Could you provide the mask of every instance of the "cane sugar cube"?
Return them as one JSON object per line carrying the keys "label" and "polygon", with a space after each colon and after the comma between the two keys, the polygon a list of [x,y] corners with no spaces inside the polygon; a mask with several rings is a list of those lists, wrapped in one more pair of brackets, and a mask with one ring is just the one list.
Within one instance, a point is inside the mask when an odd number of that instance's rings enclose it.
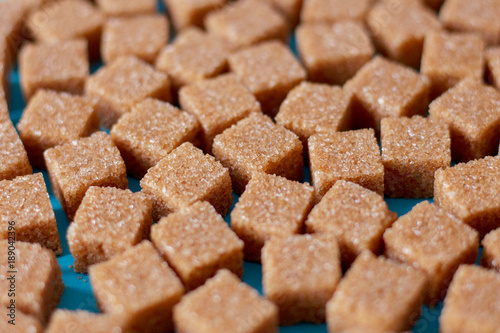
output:
{"label": "cane sugar cube", "polygon": [[179,98],[182,109],[197,117],[202,129],[203,144],[205,151],[210,152],[215,136],[219,134],[253,112],[261,112],[259,104],[254,96],[234,75],[228,74],[212,79],[203,81],[186,86],[182,88],[179,94]]}
{"label": "cane sugar cube", "polygon": [[114,145],[110,136],[103,132],[96,132],[89,137],[80,139],[72,142],[49,149],[44,152],[44,158],[49,173],[52,190],[59,201],[69,220],[71,221],[87,190],[92,186],[107,186],[120,188],[124,189],[128,188],[128,181],[126,177],[126,167],[118,149]]}
{"label": "cane sugar cube", "polygon": [[156,11],[157,2],[154,0],[95,0],[99,8],[105,15],[113,17],[117,17],[143,15],[154,14]]}
{"label": "cane sugar cube", "polygon": [[27,175],[32,173],[32,168],[29,162],[27,153],[9,117],[7,109],[3,114],[0,123],[0,180],[9,180],[19,176]]}
{"label": "cane sugar cube", "polygon": [[15,313],[15,326],[8,322],[12,319],[10,319],[10,312],[7,316],[7,319],[0,321],[0,332],[19,333],[44,333],[43,327],[39,320],[38,320],[32,316],[23,313],[19,311]]}
{"label": "cane sugar cube", "polygon": [[262,259],[263,281],[263,290],[267,298],[278,306],[281,325],[291,325],[303,321],[318,323],[325,322],[325,312],[326,304],[332,296],[342,275],[339,257],[339,248],[334,238],[305,235],[296,235],[286,238],[273,238],[267,242],[263,249]]}
{"label": "cane sugar cube", "polygon": [[500,229],[491,232],[486,235],[482,242],[483,250],[481,260],[482,265],[486,267],[494,269],[500,272]]}
{"label": "cane sugar cube", "polygon": [[485,43],[478,35],[463,33],[454,33],[430,32],[425,38],[422,56],[421,69],[421,73],[430,79],[431,83],[431,93],[432,97],[437,97],[452,87],[465,78],[472,78],[479,82],[483,80],[484,66],[485,61],[484,56]]}
{"label": "cane sugar cube", "polygon": [[230,42],[240,47],[247,47],[265,41],[276,39],[286,41],[288,36],[289,28],[285,18],[269,4],[261,1],[243,0],[234,3],[211,13],[206,17],[204,23],[207,30],[208,31],[224,38]]}
{"label": "cane sugar cube", "polygon": [[89,74],[89,62],[87,52],[87,42],[83,40],[70,40],[51,43],[37,44],[28,44],[22,48],[19,58],[19,70],[22,89],[26,99],[30,99],[38,89],[49,89],[57,91],[63,91],[75,94],[82,94],[84,89],[85,82]]}
{"label": "cane sugar cube", "polygon": [[23,28],[23,24],[26,12],[25,7],[18,1],[4,1],[0,3],[0,43],[2,46],[0,49],[6,54],[0,54],[0,57],[4,58],[5,64],[9,67],[14,63],[13,59],[15,54],[25,38]]}
{"label": "cane sugar cube", "polygon": [[490,48],[486,50],[486,54],[485,54],[487,66],[488,74],[489,75],[492,82],[496,88],[500,89],[500,47],[496,47],[494,48]]}
{"label": "cane sugar cube", "polygon": [[384,193],[384,169],[381,158],[380,151],[373,129],[364,129],[360,130],[343,132],[322,133],[311,136],[308,141],[309,159],[312,180],[315,190],[317,202],[319,201],[332,186],[339,180],[344,180],[356,183],[381,195]]}
{"label": "cane sugar cube", "polygon": [[307,184],[301,184],[282,177],[260,173],[256,173],[249,182],[235,207],[231,213],[231,227],[245,243],[244,253],[246,260],[260,262],[262,248],[267,241],[273,237],[286,237],[293,234],[302,233],[304,221],[315,202],[313,188]]}
{"label": "cane sugar cube", "polygon": [[149,98],[155,98],[166,101],[170,101],[170,83],[168,77],[164,74],[157,71],[146,63],[132,56],[120,58],[114,62],[103,67],[94,74],[88,78],[85,87],[86,94],[94,98],[98,99],[98,112],[102,125],[108,128],[115,124],[122,115],[130,111],[135,104]]}
{"label": "cane sugar cube", "polygon": [[500,325],[500,309],[498,305],[500,302],[500,274],[476,266],[466,265],[462,265],[456,273],[445,300],[442,314],[439,320],[441,333],[453,333],[457,332],[466,333],[489,333],[497,332]]}
{"label": "cane sugar cube", "polygon": [[207,201],[223,216],[228,212],[232,202],[231,178],[228,170],[211,156],[204,153],[190,143],[184,143],[172,151],[155,166],[149,170],[140,183],[143,192],[150,196],[153,202],[153,215],[155,220],[189,206],[198,201]]}
{"label": "cane sugar cube", "polygon": [[[7,313],[7,308],[11,303],[12,298],[8,296],[7,290],[11,289],[11,284],[15,283],[15,310],[22,313],[33,317],[43,325],[46,323],[51,313],[58,305],[64,290],[64,286],[62,278],[62,271],[53,252],[47,249],[43,248],[38,244],[27,243],[19,241],[15,242],[15,249],[10,248],[10,241],[4,240],[0,240],[0,254],[4,259],[0,264],[0,270],[2,274],[0,281],[0,290],[4,291],[0,297],[0,303]],[[15,282],[8,279],[12,273],[8,272],[13,270],[6,258],[15,256],[14,270]],[[5,317],[3,321],[8,320]]]}
{"label": "cane sugar cube", "polygon": [[472,79],[463,80],[463,81],[431,103],[429,111],[431,117],[442,121],[449,124],[451,136],[451,143],[452,155],[454,159],[465,162],[471,160],[481,158],[488,155],[494,155],[497,153],[500,136],[500,93],[495,88],[487,86]]}
{"label": "cane sugar cube", "polygon": [[240,194],[244,191],[245,187],[255,172],[261,172],[278,175],[293,180],[301,180],[303,173],[302,143],[298,137],[292,132],[279,125],[274,124],[270,118],[258,113],[254,113],[226,130],[215,138],[212,149],[214,155],[224,166],[228,168],[232,179],[234,191]]}
{"label": "cane sugar cube", "polygon": [[20,120],[17,126],[22,141],[25,147],[32,165],[39,168],[44,168],[43,152],[48,149],[75,140],[88,136],[99,130],[99,121],[95,104],[90,98],[79,96],[74,96],[63,92],[59,93],[54,91],[46,90],[39,90],[32,98],[23,112]]}
{"label": "cane sugar cube", "polygon": [[420,315],[423,297],[427,284],[427,279],[422,272],[409,266],[397,263],[381,257],[377,258],[368,251],[364,251],[356,260],[343,279],[337,287],[332,299],[327,304],[327,321],[329,332],[350,332],[350,329],[358,329],[362,332],[370,332],[374,330],[378,332],[399,332],[410,329]]}
{"label": "cane sugar cube", "polygon": [[211,12],[223,7],[226,3],[226,0],[162,0],[168,9],[168,11],[172,18],[173,23],[177,31],[180,31],[191,26],[203,27],[204,18]]}
{"label": "cane sugar cube", "polygon": [[110,63],[121,57],[128,56],[133,56],[153,64],[162,48],[167,44],[169,36],[169,28],[167,18],[159,14],[155,15],[141,15],[132,17],[118,18],[112,18],[104,25],[101,46],[102,59],[107,63]]}
{"label": "cane sugar cube", "polygon": [[353,116],[357,119],[356,124],[359,127],[372,127],[379,131],[381,118],[390,117],[410,117],[414,115],[424,115],[427,113],[430,84],[429,80],[412,69],[381,57],[377,56],[363,67],[356,75],[353,79],[346,84],[346,89],[352,93],[353,103]]}
{"label": "cane sugar cube", "polygon": [[419,68],[420,66],[425,35],[432,31],[436,31],[441,29],[441,24],[438,19],[436,13],[419,1],[407,1],[401,2],[397,0],[384,0],[377,3],[370,11],[367,16],[367,23],[374,38],[376,44],[379,49],[390,58],[414,68]]}
{"label": "cane sugar cube", "polygon": [[369,9],[373,2],[373,0],[352,0],[348,1],[340,0],[302,0],[304,1],[301,14],[301,21],[309,23],[312,22],[327,22],[332,23],[344,20],[353,20],[364,21]]}
{"label": "cane sugar cube", "polygon": [[437,171],[435,175],[435,182],[434,197],[435,201],[438,205],[454,214],[464,222],[480,232],[481,237],[484,237],[487,233],[500,227],[500,185],[498,181],[500,178],[500,157],[487,157],[483,159],[472,161],[468,163],[463,163],[447,169]]}
{"label": "cane sugar cube", "polygon": [[408,214],[401,217],[384,233],[385,253],[388,257],[411,265],[424,271],[430,281],[430,287],[426,299],[427,303],[432,305],[444,298],[448,286],[452,279],[455,272],[460,265],[466,263],[474,263],[477,257],[479,242],[478,233],[458,219],[446,211],[434,204],[425,201],[415,206]]}
{"label": "cane sugar cube", "polygon": [[75,272],[83,273],[87,272],[89,266],[109,259],[116,255],[124,252],[149,237],[150,228],[153,222],[152,217],[152,204],[148,197],[141,193],[132,193],[129,189],[125,190],[109,187],[90,187],[86,193],[76,213],[73,221],[68,229],[67,236],[70,251],[75,260],[74,265]]}
{"label": "cane sugar cube", "polygon": [[319,132],[330,131],[341,131],[350,129],[351,125],[350,102],[346,93],[339,87],[307,82],[304,82],[292,89],[281,105],[278,113],[275,119],[277,123],[298,135],[305,147],[307,147],[307,140],[313,135]]}
{"label": "cane sugar cube", "polygon": [[339,180],[335,184],[312,210],[305,222],[307,233],[329,234],[335,236],[339,246],[343,267],[347,267],[365,250],[369,250],[375,254],[380,254],[383,247],[382,237],[385,230],[390,227],[397,218],[397,214],[390,211],[382,196],[351,182]]}
{"label": "cane sugar cube", "polygon": [[270,41],[236,52],[229,57],[229,64],[231,69],[248,89],[253,93],[261,105],[263,112],[273,117],[276,115],[282,102],[286,97],[290,90],[306,79],[306,72],[290,50],[282,43],[278,41]]}
{"label": "cane sugar cube", "polygon": [[94,294],[101,311],[123,319],[124,331],[143,332],[168,332],[173,331],[172,316],[173,306],[179,302],[185,290],[179,279],[149,241],[144,241],[138,245],[104,262],[96,264],[90,267],[89,274]]}
{"label": "cane sugar cube", "polygon": [[120,319],[108,314],[96,314],[81,310],[72,311],[59,309],[52,314],[46,333],[84,333],[88,332],[101,333],[117,333],[122,332],[123,328],[120,323]]}
{"label": "cane sugar cube", "polygon": [[383,118],[381,124],[382,161],[385,171],[385,183],[384,187],[386,195],[393,198],[432,198],[434,190],[434,175],[436,170],[449,167],[451,163],[451,140],[448,125],[442,121],[416,116],[412,118]]}
{"label": "cane sugar cube", "polygon": [[215,276],[209,280],[201,287],[183,297],[182,301],[174,308],[174,321],[177,332],[197,332],[204,333],[227,332],[252,333],[263,332],[278,332],[278,309],[273,303],[263,298],[253,289],[239,280],[235,275],[226,270],[220,270]]}

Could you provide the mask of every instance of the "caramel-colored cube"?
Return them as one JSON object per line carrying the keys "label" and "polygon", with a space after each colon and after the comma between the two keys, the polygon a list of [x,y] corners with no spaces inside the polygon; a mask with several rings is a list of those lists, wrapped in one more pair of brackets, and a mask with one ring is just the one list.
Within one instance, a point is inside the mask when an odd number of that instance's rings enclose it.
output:
{"label": "caramel-colored cube", "polygon": [[152,203],[143,193],[132,193],[129,189],[125,190],[109,187],[90,187],[84,197],[67,232],[67,238],[70,251],[74,259],[74,268],[75,272],[85,273],[91,265],[108,260],[117,255],[136,245],[149,236],[150,228],[153,222],[152,217]]}
{"label": "caramel-colored cube", "polygon": [[30,161],[34,167],[45,168],[43,156],[43,152],[48,149],[63,144],[88,136],[99,129],[99,121],[94,101],[86,97],[70,95],[64,92],[60,93],[48,90],[39,90],[29,102],[22,114],[21,118],[17,126],[22,141],[28,154]]}
{"label": "caramel-colored cube", "polygon": [[173,308],[180,300],[184,293],[184,289],[179,279],[149,241],[143,241],[142,243],[107,261],[91,266],[89,272],[92,288],[100,310],[122,319],[125,332],[169,332],[173,330],[172,316]]}
{"label": "caramel-colored cube", "polygon": [[9,180],[19,176],[27,175],[32,173],[32,168],[29,162],[27,153],[10,119],[8,111],[5,104],[5,108],[1,116],[2,118],[0,122],[0,180]]}
{"label": "caramel-colored cube", "polygon": [[120,58],[114,62],[103,67],[94,74],[88,78],[85,87],[86,94],[94,98],[98,99],[98,112],[100,119],[102,125],[109,128],[118,121],[121,116],[130,111],[135,104],[142,101],[147,98],[156,98],[162,100],[169,101],[171,97],[170,90],[170,83],[168,77],[164,74],[157,71],[146,63],[132,56]]}
{"label": "caramel-colored cube", "polygon": [[353,20],[364,21],[369,9],[373,2],[373,0],[352,0],[348,1],[342,0],[302,0],[304,1],[301,14],[301,21],[310,23],[311,22],[327,22],[332,23],[344,20]]}
{"label": "caramel-colored cube", "polygon": [[447,288],[460,264],[470,264],[475,262],[478,254],[479,240],[477,232],[449,213],[434,204],[425,201],[415,206],[408,214],[401,217],[384,233],[385,253],[388,257],[408,264],[422,270],[427,275],[430,287],[426,297],[426,302],[432,306],[444,298]]}
{"label": "caramel-colored cube", "polygon": [[179,31],[191,26],[203,27],[204,18],[211,12],[224,6],[227,0],[192,0],[188,1],[184,0],[162,0],[168,9],[168,11],[172,18],[173,23],[177,31]]}
{"label": "caramel-colored cube", "polygon": [[97,5],[105,15],[114,17],[119,16],[119,17],[128,16],[155,14],[157,6],[157,1],[153,0],[96,0]]}
{"label": "caramel-colored cube", "polygon": [[338,286],[332,298],[327,305],[327,321],[329,332],[348,332],[352,329],[357,329],[361,332],[372,332],[371,330],[378,332],[400,332],[411,328],[420,315],[423,298],[427,283],[425,275],[420,271],[409,266],[397,263],[381,257],[377,258],[368,251],[364,251],[356,260]]}
{"label": "caramel-colored cube", "polygon": [[85,82],[89,74],[89,62],[87,52],[87,42],[84,40],[69,40],[51,43],[35,44],[31,44],[25,45],[21,51],[19,58],[19,71],[22,89],[25,98],[30,99],[38,89],[49,89],[57,91],[63,91],[75,94],[83,94]]}
{"label": "caramel-colored cube", "polygon": [[487,49],[485,54],[487,66],[488,74],[491,81],[499,90],[500,88],[500,47],[493,47],[495,48],[491,48]]}
{"label": "caramel-colored cube", "polygon": [[378,256],[383,248],[383,241],[382,237],[385,230],[390,227],[397,218],[397,214],[390,211],[382,196],[358,185],[347,181],[339,180],[335,184],[312,210],[305,223],[307,232],[311,233],[330,234],[336,237],[339,247],[343,266],[347,267],[365,250],[369,250]]}
{"label": "caramel-colored cube", "polygon": [[307,184],[301,184],[282,177],[260,173],[255,173],[231,213],[231,227],[245,243],[244,253],[246,260],[260,262],[261,258],[261,250],[266,241],[274,237],[286,237],[293,234],[302,233],[304,221],[314,204],[314,189]]}
{"label": "caramel-colored cube", "polygon": [[277,114],[280,106],[282,102],[286,97],[289,91],[306,79],[306,72],[290,50],[282,43],[278,41],[270,41],[236,52],[229,57],[229,64],[231,69],[237,76],[257,98],[261,105],[263,112],[273,117]]}
{"label": "caramel-colored cube", "polygon": [[343,21],[333,24],[325,23],[303,24],[298,27],[297,32],[297,46],[299,54],[308,72],[308,76],[311,81],[328,83],[333,84],[343,84],[354,76],[371,58],[375,51],[368,33],[361,23],[353,21]]}
{"label": "caramel-colored cube", "polygon": [[308,141],[309,159],[312,182],[315,189],[317,202],[319,201],[328,190],[339,180],[351,181],[371,190],[381,195],[384,193],[384,169],[381,158],[380,151],[373,129],[363,129],[354,131],[322,133],[311,136]]}
{"label": "caramel-colored cube", "polygon": [[198,120],[201,125],[202,130],[203,144],[205,151],[211,152],[212,144],[215,136],[219,134],[253,112],[261,112],[260,106],[253,94],[232,74],[226,74],[213,79],[203,81],[186,86],[182,88],[179,94],[179,98],[182,109],[194,115]]}
{"label": "caramel-colored cube", "polygon": [[421,67],[421,73],[430,79],[432,85],[431,92],[432,97],[437,97],[454,86],[462,80],[466,78],[472,78],[480,82],[482,81],[484,70],[484,55],[485,43],[480,36],[474,34],[458,33],[430,32],[425,38],[422,56]]}
{"label": "caramel-colored cube", "polygon": [[251,287],[243,283],[233,274],[226,270],[220,270],[215,276],[209,280],[201,287],[183,297],[181,301],[174,309],[174,317],[175,327],[178,332],[193,332],[206,333],[229,332],[250,333],[267,332],[272,333],[278,331],[278,309],[273,303],[264,299]]}
{"label": "caramel-colored cube", "polygon": [[278,306],[281,325],[292,325],[302,321],[321,323],[325,321],[326,304],[332,296],[342,275],[340,260],[339,249],[335,239],[324,236],[300,235],[296,235],[285,238],[273,238],[267,242],[262,252],[263,288],[265,296]]}
{"label": "caramel-colored cube", "polygon": [[15,63],[15,55],[18,49],[28,36],[23,29],[23,25],[26,12],[25,6],[18,0],[16,1],[4,1],[0,2],[0,53],[0,58],[3,58],[4,65],[9,68]]}
{"label": "caramel-colored cube", "polygon": [[69,218],[71,221],[86,192],[92,186],[110,186],[124,189],[128,187],[128,181],[126,177],[126,167],[118,149],[114,145],[110,136],[103,132],[96,132],[89,137],[80,139],[72,142],[49,149],[44,152],[44,158],[49,173],[52,190]]}
{"label": "caramel-colored cube", "polygon": [[385,172],[385,181],[384,190],[386,195],[393,198],[432,198],[434,193],[434,175],[436,170],[449,167],[451,163],[451,139],[448,125],[442,121],[416,116],[412,118],[383,118],[381,124],[381,136],[382,156]]}
{"label": "caramel-colored cube", "polygon": [[261,172],[278,175],[293,180],[300,180],[303,175],[303,161],[302,154],[303,148],[300,139],[292,132],[279,125],[274,124],[270,118],[258,113],[253,113],[214,138],[212,149],[214,155],[230,172],[235,192],[241,194],[255,172]]}
{"label": "caramel-colored cube", "polygon": [[486,235],[482,242],[483,250],[481,260],[482,265],[486,267],[494,269],[500,272],[500,229],[491,232]]}
{"label": "caramel-colored cube", "polygon": [[155,220],[193,204],[198,201],[207,201],[222,215],[227,214],[232,203],[231,179],[228,170],[224,167],[210,155],[206,155],[199,149],[195,147],[190,143],[184,143],[172,151],[155,166],[149,170],[140,183],[143,192],[149,195],[153,202],[153,216]]}
{"label": "caramel-colored cube", "polygon": [[108,314],[98,314],[92,313],[82,310],[71,311],[67,310],[58,309],[53,314],[47,327],[46,333],[84,333],[88,332],[101,333],[111,333],[120,332],[124,329],[120,319]]}
{"label": "caramel-colored cube", "polygon": [[[0,332],[19,333],[44,333],[43,327],[39,320],[34,317],[30,315],[27,315],[19,311],[15,313],[15,320],[12,322],[16,324],[11,323],[12,320],[8,312],[6,319],[0,321]],[[11,311],[8,308],[7,311]],[[75,333],[74,331],[71,333]]]}
{"label": "caramel-colored cube", "polygon": [[461,82],[430,104],[429,111],[431,118],[438,119],[445,123],[449,124],[451,136],[451,146],[453,159],[465,162],[471,160],[481,158],[488,155],[495,155],[498,150],[500,135],[500,94],[496,89],[485,85],[472,79],[468,79]]}
{"label": "caramel-colored cube", "polygon": [[127,170],[130,174],[139,179],[143,177],[150,168],[154,166],[169,153],[180,145],[185,142],[194,142],[199,131],[200,127],[195,117],[167,103],[152,99],[146,99],[133,107],[131,112],[126,114],[112,127],[111,136],[114,143],[120,151],[123,158],[127,166]]}
{"label": "caramel-colored cube", "polygon": [[500,326],[500,310],[497,305],[500,303],[500,274],[476,266],[466,265],[462,265],[458,270],[449,289],[439,321],[440,325],[440,331],[443,333],[492,333],[497,331]]}

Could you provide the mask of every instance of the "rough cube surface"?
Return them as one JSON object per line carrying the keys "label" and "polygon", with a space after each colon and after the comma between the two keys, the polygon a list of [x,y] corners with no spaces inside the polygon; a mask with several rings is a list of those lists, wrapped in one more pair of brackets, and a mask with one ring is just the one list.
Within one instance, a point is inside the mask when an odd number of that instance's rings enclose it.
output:
{"label": "rough cube surface", "polygon": [[155,13],[157,4],[155,0],[96,0],[97,4],[103,13],[109,16],[130,16],[146,14],[151,14]]}
{"label": "rough cube surface", "polygon": [[287,18],[288,22],[291,27],[295,27],[298,23],[300,18],[300,13],[302,8],[303,0],[256,0],[261,1],[268,2],[282,14]]}
{"label": "rough cube surface", "polygon": [[314,204],[314,189],[307,184],[301,184],[282,177],[257,172],[250,181],[231,214],[231,227],[245,243],[244,251],[246,260],[259,262],[261,258],[261,250],[267,240],[277,236],[282,237],[301,233],[305,219]]}
{"label": "rough cube surface", "polygon": [[81,273],[85,273],[90,265],[108,260],[114,256],[123,252],[139,243],[144,239],[149,237],[149,233],[152,222],[152,203],[143,193],[132,193],[129,189],[125,190],[109,187],[91,187],[86,193],[67,232],[67,237],[70,251],[74,259],[74,270]]}
{"label": "rough cube surface", "polygon": [[46,333],[82,333],[86,332],[103,333],[108,332],[112,333],[117,332],[122,332],[123,327],[120,323],[120,319],[108,314],[96,314],[81,310],[72,311],[59,309],[53,313],[46,331]]}
{"label": "rough cube surface", "polygon": [[301,20],[304,22],[335,22],[348,19],[355,20],[364,21],[373,0],[352,0],[348,1],[340,0],[304,0],[301,15]]}
{"label": "rough cube surface", "polygon": [[499,89],[500,89],[500,47],[493,47],[495,48],[491,48],[487,49],[485,56],[486,58],[488,73],[489,77],[494,85]]}
{"label": "rough cube surface", "polygon": [[204,17],[212,11],[220,8],[224,6],[227,0],[163,0],[172,18],[173,24],[178,31],[191,26],[203,27]]}
{"label": "rough cube surface", "polygon": [[5,108],[5,113],[0,117],[5,118],[0,121],[0,180],[8,180],[20,176],[27,175],[32,173],[32,168],[29,162],[27,153],[9,117],[9,114],[7,108]]}
{"label": "rough cube surface", "polygon": [[39,320],[34,317],[30,315],[27,315],[22,312],[18,311],[16,315],[15,325],[13,325],[8,322],[9,318],[0,322],[0,329],[2,332],[17,333],[44,333],[43,327]]}
{"label": "rough cube surface", "polygon": [[482,242],[483,250],[481,260],[482,265],[486,267],[496,269],[494,270],[500,271],[500,229],[496,229],[498,230],[493,231],[486,235]]}

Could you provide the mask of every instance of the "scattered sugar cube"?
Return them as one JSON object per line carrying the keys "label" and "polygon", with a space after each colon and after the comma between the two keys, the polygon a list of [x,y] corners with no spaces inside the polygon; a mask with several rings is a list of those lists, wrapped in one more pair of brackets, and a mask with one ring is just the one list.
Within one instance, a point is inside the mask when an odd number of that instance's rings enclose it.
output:
{"label": "scattered sugar cube", "polygon": [[25,32],[23,29],[23,23],[25,18],[26,10],[22,3],[18,1],[0,1],[0,44],[2,44],[0,50],[4,52],[0,57],[4,58],[6,67],[10,68],[15,63],[15,53],[27,37]]}
{"label": "scattered sugar cube", "polygon": [[214,155],[224,166],[228,168],[232,179],[234,191],[240,194],[244,191],[245,187],[255,172],[263,172],[278,175],[293,180],[300,180],[303,175],[303,161],[302,154],[303,148],[299,138],[292,132],[279,125],[274,124],[270,118],[257,112],[252,114],[226,130],[221,134],[215,137],[212,149]]}
{"label": "scattered sugar cube", "polygon": [[207,201],[222,215],[227,214],[232,203],[231,179],[228,170],[211,156],[204,153],[190,143],[184,143],[172,151],[155,166],[149,170],[140,183],[143,192],[150,196],[153,202],[153,216],[155,220],[193,204],[198,201]]}
{"label": "scattered sugar cube", "polygon": [[174,317],[175,327],[178,332],[233,332],[246,333],[269,332],[277,332],[278,318],[278,309],[273,303],[264,299],[251,287],[243,283],[233,274],[226,270],[220,270],[215,276],[209,280],[201,287],[183,297],[181,301],[174,309]]}
{"label": "scattered sugar cube", "polygon": [[125,331],[142,332],[169,332],[173,330],[172,313],[174,305],[178,303],[184,293],[184,289],[179,279],[149,241],[143,241],[142,243],[107,261],[93,265],[88,269],[94,294],[101,311],[124,319]]}
{"label": "scattered sugar cube", "polygon": [[485,55],[487,64],[488,74],[490,77],[491,81],[496,87],[496,88],[500,89],[500,47],[493,47],[495,48],[491,48],[487,49]]}
{"label": "scattered sugar cube", "polygon": [[227,0],[197,0],[193,1],[179,0],[162,0],[168,9],[168,11],[172,18],[173,23],[177,31],[179,31],[191,26],[203,27],[204,18],[211,12],[224,6]]}
{"label": "scattered sugar cube", "polygon": [[9,180],[19,176],[27,175],[32,173],[32,168],[29,162],[27,153],[12,123],[7,109],[5,104],[5,109],[1,112],[2,114],[0,124],[0,180]]}
{"label": "scattered sugar cube", "polygon": [[43,152],[48,149],[75,140],[88,136],[99,129],[99,121],[94,101],[86,97],[78,96],[74,96],[63,92],[59,93],[54,91],[41,89],[37,91],[26,107],[17,126],[20,137],[26,149],[30,161],[34,167],[41,168],[45,168],[43,156]]}
{"label": "scattered sugar cube", "polygon": [[384,169],[381,158],[380,151],[373,129],[363,129],[354,131],[322,133],[311,136],[308,141],[309,159],[312,180],[315,190],[317,202],[319,201],[328,190],[339,180],[351,181],[371,190],[381,195],[384,193]]}
{"label": "scattered sugar cube", "polygon": [[108,16],[129,16],[153,14],[156,12],[157,1],[153,0],[96,0],[96,2],[101,11]]}
{"label": "scattered sugar cube", "polygon": [[[11,320],[8,315],[5,320],[0,321],[0,332],[19,333],[44,333],[43,327],[39,320],[32,316],[24,314],[23,312],[17,311],[15,315],[16,319],[15,320],[15,325],[10,324],[9,321]],[[74,331],[71,333],[75,333]]]}
{"label": "scattered sugar cube", "polygon": [[302,232],[304,221],[314,204],[314,189],[307,184],[301,184],[282,177],[260,173],[255,173],[231,213],[231,227],[245,243],[244,253],[246,260],[260,262],[261,258],[261,250],[267,240],[277,236],[284,237]]}
{"label": "scattered sugar cube", "polygon": [[46,333],[72,333],[95,332],[103,332],[115,333],[122,332],[123,328],[121,323],[121,319],[108,314],[98,314],[92,313],[82,310],[71,311],[69,310],[58,309],[53,313],[46,331]]}
{"label": "scattered sugar cube", "polygon": [[307,235],[296,235],[286,238],[273,238],[267,242],[263,249],[262,261],[263,279],[263,288],[265,296],[278,306],[281,325],[292,325],[304,321],[315,323],[325,322],[325,312],[326,304],[332,296],[342,275],[342,270],[340,264],[339,248],[334,238],[322,237]]}
{"label": "scattered sugar cube", "polygon": [[434,175],[436,170],[449,167],[451,163],[451,139],[448,125],[442,121],[416,116],[411,118],[383,118],[381,124],[381,136],[382,156],[385,172],[385,183],[384,187],[386,195],[393,198],[432,198],[434,190]]}
{"label": "scattered sugar cube", "polygon": [[352,0],[348,1],[342,0],[302,0],[304,1],[301,14],[301,22],[328,22],[332,23],[344,20],[355,20],[364,21],[369,9],[373,2],[373,0]]}
{"label": "scattered sugar cube", "polygon": [[494,269],[500,272],[500,229],[495,229],[497,230],[491,232],[486,235],[482,242],[483,250],[481,260],[482,265],[486,267]]}
{"label": "scattered sugar cube", "polygon": [[460,264],[464,263],[471,264],[475,262],[477,257],[479,244],[478,233],[468,226],[462,223],[462,221],[434,204],[425,201],[415,206],[409,213],[401,217],[384,233],[385,253],[387,257],[406,263],[422,270],[427,276],[430,283],[428,292],[426,296],[426,302],[432,306],[444,298],[447,288]]}
{"label": "scattered sugar cube", "polygon": [[89,137],[80,139],[72,142],[49,149],[44,152],[44,157],[53,191],[67,215],[69,220],[71,221],[87,190],[92,186],[107,186],[120,188],[124,189],[128,187],[128,181],[126,177],[126,167],[118,149],[114,145],[110,136],[103,132],[96,132]]}
{"label": "scattered sugar cube", "polygon": [[344,267],[348,267],[364,250],[369,250],[375,254],[379,254],[383,248],[383,242],[382,237],[385,230],[390,227],[397,218],[397,214],[390,211],[382,196],[351,182],[339,180],[335,184],[312,210],[305,223],[307,232],[311,233],[330,234],[336,237],[340,249],[341,259]]}

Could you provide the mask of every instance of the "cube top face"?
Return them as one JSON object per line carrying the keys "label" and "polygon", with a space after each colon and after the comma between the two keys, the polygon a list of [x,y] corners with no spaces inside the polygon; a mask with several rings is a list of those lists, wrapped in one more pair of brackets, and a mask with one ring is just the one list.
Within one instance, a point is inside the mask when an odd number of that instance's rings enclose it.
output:
{"label": "cube top face", "polygon": [[[52,315],[47,331],[49,333],[67,333],[69,328],[73,328],[74,332],[106,332],[114,333],[121,332],[122,328],[119,323],[120,319],[108,314],[96,314],[81,310],[71,311],[67,310],[57,309]],[[78,328],[75,331],[74,328]]]}
{"label": "cube top face", "polygon": [[484,248],[482,258],[482,264],[487,267],[495,269],[500,272],[500,228],[487,234],[483,240],[482,244]]}
{"label": "cube top face", "polygon": [[139,0],[141,1],[133,0],[97,0],[96,2],[99,7],[106,15],[113,16],[128,16],[144,14],[153,14],[156,10],[156,6],[157,4],[155,0]]}
{"label": "cube top face", "polygon": [[498,88],[500,88],[500,47],[498,47],[488,48],[485,54],[487,64],[490,76],[491,76],[494,85]]}
{"label": "cube top face", "polygon": [[32,169],[30,165],[26,151],[10,119],[6,119],[0,122],[0,162],[0,179],[12,179],[16,177],[32,173]]}
{"label": "cube top face", "polygon": [[363,21],[373,1],[371,0],[353,0],[349,1],[337,0],[305,0],[304,3],[301,15],[301,20],[304,22],[317,22],[321,21],[330,22],[334,22],[349,19]]}

